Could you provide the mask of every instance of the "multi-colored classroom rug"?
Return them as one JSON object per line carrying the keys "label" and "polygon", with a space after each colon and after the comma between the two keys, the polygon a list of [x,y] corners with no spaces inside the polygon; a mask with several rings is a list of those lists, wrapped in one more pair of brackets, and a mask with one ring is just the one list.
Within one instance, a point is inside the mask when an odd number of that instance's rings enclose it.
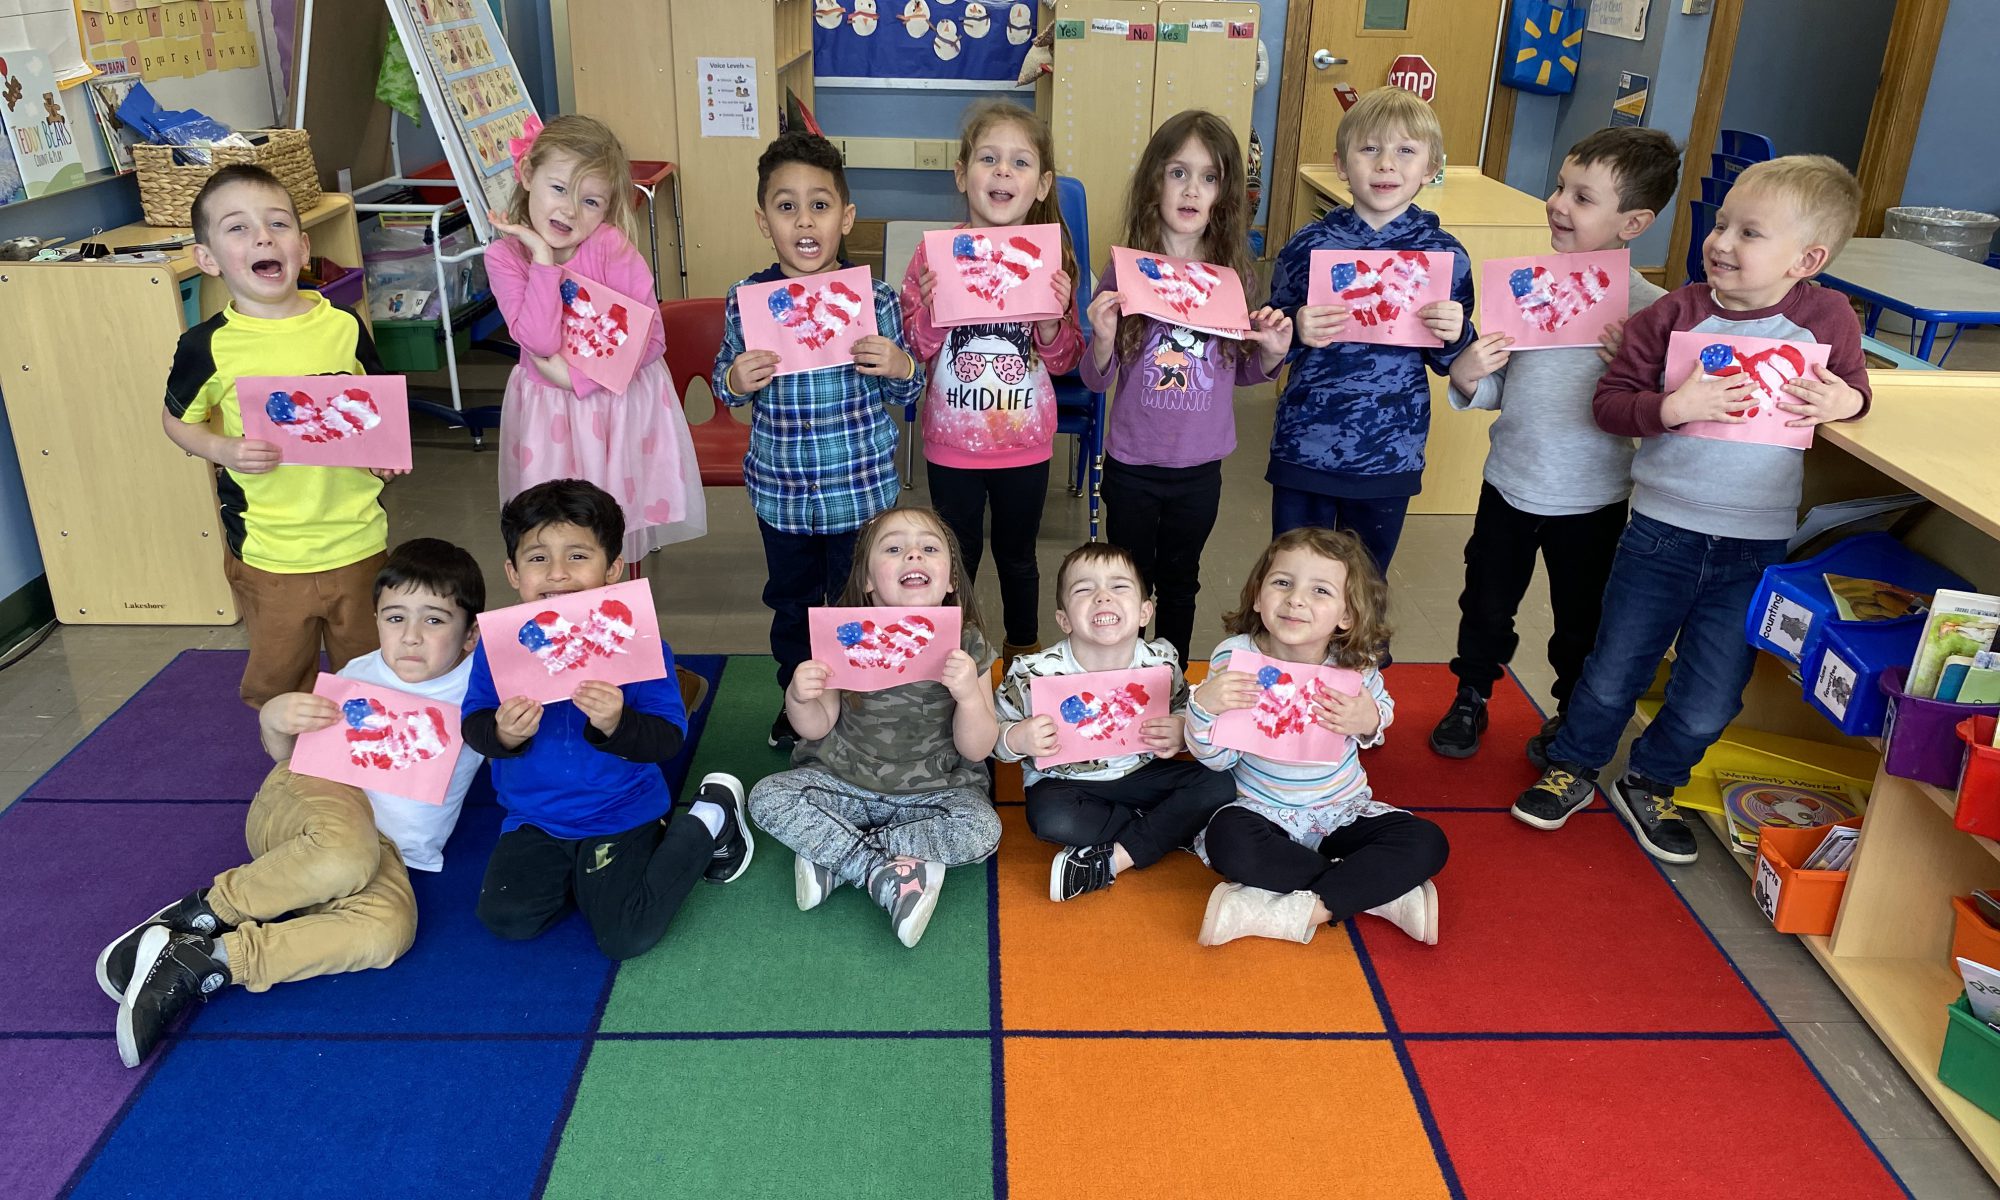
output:
{"label": "multi-colored classroom rug", "polygon": [[[845,888],[810,915],[794,909],[790,852],[763,838],[751,871],[729,888],[700,886],[660,947],[620,967],[600,957],[576,918],[534,943],[504,944],[476,924],[473,902],[500,818],[488,792],[474,792],[440,875],[413,873],[422,917],[415,948],[393,968],[219,996],[140,1070],[121,1068],[91,962],[105,940],[242,857],[243,808],[266,769],[249,712],[235,700],[240,653],[184,652],[0,818],[0,914],[17,939],[0,1011],[0,1197],[886,1197],[1522,1197],[1882,1197],[1908,1195],[1707,932],[1601,802],[1555,835],[1528,830],[1504,811],[1533,774],[1518,750],[1540,719],[1511,680],[1494,701],[1487,753],[1466,763],[1437,759],[1424,736],[1450,694],[1443,666],[1398,663],[1389,674],[1404,720],[1367,766],[1384,798],[1430,815],[1449,831],[1441,945],[1426,949],[1372,918],[1323,931],[1310,947],[1249,940],[1207,950],[1194,941],[1213,876],[1186,854],[1065,906],[1046,899],[1050,851],[1024,829],[1017,771],[1000,776],[1005,841],[993,862],[952,871],[924,941],[906,951],[865,896]],[[768,658],[691,659],[717,683],[684,776],[726,768],[751,781],[784,765],[762,740],[778,698]]]}

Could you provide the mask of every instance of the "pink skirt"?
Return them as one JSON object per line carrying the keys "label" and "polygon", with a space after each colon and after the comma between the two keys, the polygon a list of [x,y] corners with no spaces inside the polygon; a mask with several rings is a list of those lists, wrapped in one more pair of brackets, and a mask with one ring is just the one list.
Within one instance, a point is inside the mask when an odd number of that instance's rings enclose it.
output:
{"label": "pink skirt", "polygon": [[600,391],[586,398],[547,382],[530,364],[516,364],[506,387],[500,432],[499,484],[502,504],[532,486],[554,479],[581,478],[602,487],[620,503],[627,524],[622,556],[631,565],[662,546],[705,535],[706,507],[691,437],[680,400],[662,359],[641,365],[623,396]]}

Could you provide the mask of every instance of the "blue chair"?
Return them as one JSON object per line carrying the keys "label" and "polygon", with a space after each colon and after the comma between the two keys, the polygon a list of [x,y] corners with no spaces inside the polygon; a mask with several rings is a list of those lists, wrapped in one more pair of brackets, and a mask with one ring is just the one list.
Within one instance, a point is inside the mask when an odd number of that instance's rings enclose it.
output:
{"label": "blue chair", "polygon": [[1738,130],[1724,129],[1719,131],[1718,148],[1722,153],[1752,162],[1768,161],[1776,157],[1774,143],[1764,134]]}
{"label": "blue chair", "polygon": [[1731,154],[1718,152],[1711,155],[1711,170],[1710,175],[1718,179],[1732,184],[1744,169],[1754,164],[1754,160],[1739,157]]}
{"label": "blue chair", "polygon": [[1719,206],[1733,185],[1731,181],[1719,179],[1712,176],[1703,176],[1701,180],[1701,199],[1703,203]]}
{"label": "blue chair", "polygon": [[1701,201],[1689,200],[1693,226],[1687,254],[1686,267],[1688,282],[1705,282],[1705,275],[1702,254],[1702,246],[1707,236],[1713,229],[1719,206]]}
{"label": "blue chair", "polygon": [[[1072,435],[1070,494],[1088,497],[1089,541],[1096,542],[1100,534],[1100,497],[1106,417],[1106,395],[1087,389],[1076,372],[1054,378],[1057,396],[1058,434]],[[1075,307],[1087,344],[1092,330],[1082,315],[1095,289],[1091,271],[1086,189],[1078,179],[1059,176],[1056,185],[1060,216],[1078,260]]]}

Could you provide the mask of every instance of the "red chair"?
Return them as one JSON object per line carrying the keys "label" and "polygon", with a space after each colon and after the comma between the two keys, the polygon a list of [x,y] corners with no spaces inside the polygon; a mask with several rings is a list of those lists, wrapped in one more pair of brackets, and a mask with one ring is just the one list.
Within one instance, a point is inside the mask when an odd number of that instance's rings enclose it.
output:
{"label": "red chair", "polygon": [[[721,348],[724,328],[725,299],[717,297],[662,301],[659,307],[666,341],[665,362],[684,407],[695,379],[708,380]],[[743,461],[748,451],[750,436],[748,425],[736,420],[731,410],[718,400],[710,419],[689,425],[703,486],[744,486]]]}

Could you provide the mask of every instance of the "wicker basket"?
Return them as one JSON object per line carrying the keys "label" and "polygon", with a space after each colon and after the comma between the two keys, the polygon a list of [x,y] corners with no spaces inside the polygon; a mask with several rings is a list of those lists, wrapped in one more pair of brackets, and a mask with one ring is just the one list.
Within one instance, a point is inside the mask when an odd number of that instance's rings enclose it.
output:
{"label": "wicker basket", "polygon": [[208,178],[223,166],[242,163],[254,164],[271,172],[287,188],[298,211],[302,213],[318,205],[322,196],[308,132],[301,129],[241,130],[248,137],[263,135],[268,139],[249,148],[222,146],[211,148],[212,163],[204,165],[176,164],[173,160],[175,146],[138,143],[132,146],[145,222],[155,226],[188,227],[192,202]]}

